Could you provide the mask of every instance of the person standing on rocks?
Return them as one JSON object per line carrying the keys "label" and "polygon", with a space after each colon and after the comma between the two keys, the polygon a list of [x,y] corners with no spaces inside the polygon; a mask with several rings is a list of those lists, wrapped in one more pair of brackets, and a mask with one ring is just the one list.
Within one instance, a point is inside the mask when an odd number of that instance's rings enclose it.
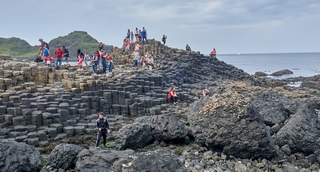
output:
{"label": "person standing on rocks", "polygon": [[187,43],[186,45],[186,51],[191,51],[191,49],[189,45]]}
{"label": "person standing on rocks", "polygon": [[65,61],[67,66],[70,66],[69,62],[68,64],[69,53],[68,48],[67,50],[63,44],[62,48],[64,53],[63,55],[64,61]]}
{"label": "person standing on rocks", "polygon": [[99,53],[95,52],[93,52],[93,55],[91,60],[93,72],[94,72],[94,75],[97,75],[97,64],[99,63],[98,56]]}
{"label": "person standing on rocks", "polygon": [[103,144],[106,149],[106,135],[111,133],[111,130],[109,128],[109,124],[107,119],[101,111],[99,114],[99,117],[96,121],[96,126],[98,129],[98,134],[96,143],[96,147],[98,147],[101,139],[102,136],[103,138]]}
{"label": "person standing on rocks", "polygon": [[130,42],[130,36],[131,32],[130,34],[130,29],[128,29],[126,39],[127,37]]}
{"label": "person standing on rocks", "polygon": [[146,40],[147,45],[148,43],[147,36],[147,32],[145,28],[143,27],[141,34],[142,38],[142,42],[144,45],[144,40]]}
{"label": "person standing on rocks", "polygon": [[140,52],[140,50],[139,50],[140,48],[140,44],[138,43],[135,44],[135,49],[133,50]]}
{"label": "person standing on rocks", "polygon": [[79,69],[77,70],[83,70],[82,65],[84,59],[84,55],[79,48],[77,52],[78,63]]}
{"label": "person standing on rocks", "polygon": [[99,51],[103,50],[104,49],[104,45],[101,41],[99,44]]}
{"label": "person standing on rocks", "polygon": [[106,74],[107,65],[107,61],[106,57],[107,59],[107,54],[104,56],[102,53],[101,58],[102,72],[104,74]]}
{"label": "person standing on rocks", "polygon": [[137,64],[139,56],[139,53],[136,49],[132,54],[132,55],[134,58],[134,66],[137,66]]}
{"label": "person standing on rocks", "polygon": [[111,53],[109,53],[111,52],[107,53],[107,57],[106,57],[108,61],[109,65],[108,66],[108,70],[111,74],[112,73],[113,65],[113,57]]}
{"label": "person standing on rocks", "polygon": [[86,65],[87,66],[88,66],[87,61],[91,60],[90,59],[90,57],[88,53],[89,52],[85,52],[84,61]]}
{"label": "person standing on rocks", "polygon": [[55,69],[60,69],[62,61],[61,63],[61,61],[63,54],[64,53],[62,49],[60,49],[60,46],[58,46],[54,53],[55,55],[55,59],[56,57],[55,62]]}
{"label": "person standing on rocks", "polygon": [[46,44],[44,44],[43,49],[44,63],[45,65],[46,63],[47,56],[48,58],[50,56],[50,52],[49,49],[48,49]]}
{"label": "person standing on rocks", "polygon": [[135,33],[136,42],[139,41],[139,32],[138,28],[136,28]]}
{"label": "person standing on rocks", "polygon": [[49,51],[49,46],[47,42],[46,44],[45,40],[44,42],[42,38],[40,38],[39,41],[41,43],[40,47],[38,51],[40,52],[40,48],[43,47],[44,47],[45,44],[46,46]]}
{"label": "person standing on rocks", "polygon": [[134,41],[134,35],[132,30],[130,34],[131,42],[132,44]]}
{"label": "person standing on rocks", "polygon": [[162,40],[163,44],[165,45],[166,44],[167,36],[165,35],[163,35]]}

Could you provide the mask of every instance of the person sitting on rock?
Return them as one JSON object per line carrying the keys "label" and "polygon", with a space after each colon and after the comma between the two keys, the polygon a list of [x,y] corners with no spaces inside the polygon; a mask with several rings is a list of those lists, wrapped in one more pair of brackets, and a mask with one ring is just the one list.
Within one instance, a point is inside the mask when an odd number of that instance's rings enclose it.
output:
{"label": "person sitting on rock", "polygon": [[137,61],[138,66],[142,66],[143,62],[142,58],[139,56],[138,59],[138,63]]}
{"label": "person sitting on rock", "polygon": [[150,56],[147,62],[147,66],[149,67],[149,70],[152,70],[153,64],[153,60],[152,56]]}
{"label": "person sitting on rock", "polygon": [[176,91],[174,87],[172,87],[172,88],[169,92],[170,95],[168,95],[168,99],[170,96],[171,101],[173,104],[177,104],[177,96]]}
{"label": "person sitting on rock", "polygon": [[107,119],[102,112],[99,113],[99,117],[96,121],[96,126],[98,130],[98,134],[96,143],[96,147],[98,147],[100,143],[101,137],[103,137],[103,144],[105,149],[106,147],[106,136],[107,134],[111,134],[111,130],[109,128],[109,124]]}
{"label": "person sitting on rock", "polygon": [[54,59],[50,56],[49,56],[45,58],[46,64],[48,67],[51,67],[51,63],[53,63]]}
{"label": "person sitting on rock", "polygon": [[203,90],[203,96],[205,96],[209,95],[210,91],[206,88]]}
{"label": "person sitting on rock", "polygon": [[186,45],[186,51],[191,51],[191,49],[189,45],[187,43]]}

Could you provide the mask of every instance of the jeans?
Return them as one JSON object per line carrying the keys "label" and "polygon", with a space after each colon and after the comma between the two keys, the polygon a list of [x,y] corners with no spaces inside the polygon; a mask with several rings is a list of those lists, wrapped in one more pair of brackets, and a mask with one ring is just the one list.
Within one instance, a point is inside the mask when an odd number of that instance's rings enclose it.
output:
{"label": "jeans", "polygon": [[113,66],[113,62],[109,62],[108,71],[111,72],[112,72]]}
{"label": "jeans", "polygon": [[134,66],[137,66],[137,61],[139,60],[134,60]]}
{"label": "jeans", "polygon": [[92,68],[94,73],[97,74],[97,65],[94,61],[92,64]]}
{"label": "jeans", "polygon": [[105,75],[106,71],[107,65],[106,67],[107,63],[106,65],[106,60],[102,60],[101,62],[102,66],[102,73],[104,73]]}
{"label": "jeans", "polygon": [[61,61],[62,63],[61,58],[56,58],[55,65],[55,69],[59,69],[61,66]]}
{"label": "jeans", "polygon": [[99,131],[98,134],[96,143],[96,147],[98,147],[100,143],[101,137],[103,137],[103,144],[105,147],[106,143],[106,131]]}
{"label": "jeans", "polygon": [[148,43],[148,41],[145,35],[143,38],[142,36],[142,42],[144,45],[144,40],[146,40],[147,45]]}

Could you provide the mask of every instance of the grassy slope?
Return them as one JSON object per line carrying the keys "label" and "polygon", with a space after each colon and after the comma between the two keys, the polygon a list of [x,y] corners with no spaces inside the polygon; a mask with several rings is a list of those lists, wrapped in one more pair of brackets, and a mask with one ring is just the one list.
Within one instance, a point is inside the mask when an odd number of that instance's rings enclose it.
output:
{"label": "grassy slope", "polygon": [[[97,40],[93,38],[85,32],[79,31],[75,31],[65,36],[61,36],[50,41],[49,44],[51,53],[53,54],[54,50],[56,49],[57,45],[65,45],[66,47],[69,51],[71,57],[75,57],[76,55],[77,49],[80,48],[83,52],[85,51],[92,52],[97,50],[98,48],[98,42]],[[0,38],[0,54],[3,55],[9,55],[13,57],[36,57],[39,46],[32,46],[27,42],[24,40],[17,38]]]}

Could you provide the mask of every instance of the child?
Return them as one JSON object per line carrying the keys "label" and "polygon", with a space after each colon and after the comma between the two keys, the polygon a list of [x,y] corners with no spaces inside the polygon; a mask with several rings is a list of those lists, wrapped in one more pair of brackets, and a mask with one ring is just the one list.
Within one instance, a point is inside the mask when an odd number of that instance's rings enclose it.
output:
{"label": "child", "polygon": [[51,67],[51,62],[52,64],[54,59],[50,56],[49,56],[45,58],[46,64],[47,66]]}
{"label": "child", "polygon": [[78,63],[79,69],[77,70],[83,70],[82,65],[83,60],[84,58],[84,54],[80,51],[82,50],[78,49]]}

